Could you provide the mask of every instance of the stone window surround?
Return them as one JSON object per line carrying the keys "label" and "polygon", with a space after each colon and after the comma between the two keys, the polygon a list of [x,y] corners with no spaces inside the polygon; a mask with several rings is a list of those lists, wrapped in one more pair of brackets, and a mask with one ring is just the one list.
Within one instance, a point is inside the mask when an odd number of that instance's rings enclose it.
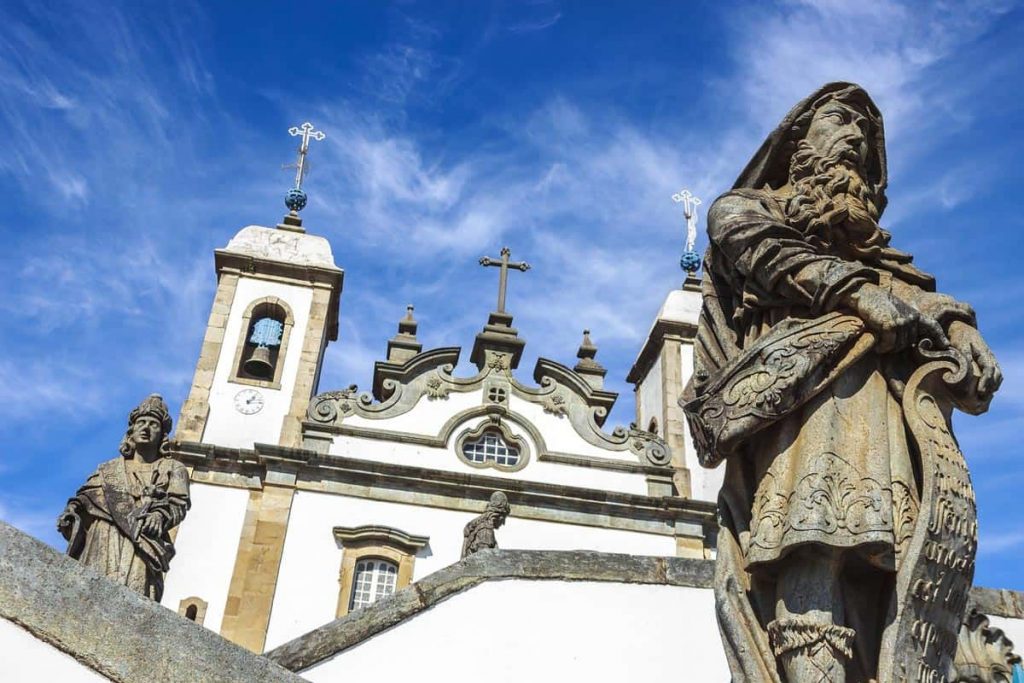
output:
{"label": "stone window surround", "polygon": [[[530,460],[530,451],[526,439],[511,432],[497,414],[490,414],[487,419],[478,424],[475,428],[464,430],[455,440],[455,453],[463,463],[478,469],[484,469],[491,468],[506,472],[515,472],[524,468]],[[518,462],[514,465],[501,465],[494,462],[478,462],[471,460],[465,456],[463,450],[467,441],[480,439],[487,432],[498,432],[505,443],[519,450]]]}
{"label": "stone window surround", "polygon": [[191,607],[196,607],[195,619],[189,619],[199,625],[203,625],[208,606],[208,603],[199,597],[193,596],[182,599],[179,604],[178,614],[188,619],[187,610]]}
{"label": "stone window surround", "polygon": [[[241,322],[241,331],[236,346],[236,351],[231,368],[231,374],[229,382],[233,383],[250,385],[271,389],[280,389],[282,376],[290,334],[294,325],[294,316],[291,308],[283,299],[273,296],[266,296],[250,302],[243,315]],[[241,376],[240,371],[242,360],[242,355],[247,345],[247,340],[254,311],[263,304],[278,306],[284,312],[283,329],[281,341],[278,351],[273,380],[263,380]]]}
{"label": "stone window surround", "polygon": [[416,554],[429,543],[429,537],[412,535],[398,529],[376,525],[367,525],[358,527],[334,527],[333,532],[336,541],[343,549],[339,578],[340,587],[335,616],[340,617],[348,614],[353,592],[356,565],[360,560],[379,559],[394,563],[398,567],[395,590],[399,590],[409,585],[412,579]]}

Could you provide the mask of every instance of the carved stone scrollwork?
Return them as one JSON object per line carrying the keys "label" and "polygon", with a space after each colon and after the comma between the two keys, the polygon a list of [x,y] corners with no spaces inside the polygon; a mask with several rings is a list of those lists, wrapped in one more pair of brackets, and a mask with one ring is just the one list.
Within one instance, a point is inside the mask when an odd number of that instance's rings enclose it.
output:
{"label": "carved stone scrollwork", "polygon": [[542,405],[545,412],[551,414],[561,417],[567,414],[568,410],[565,399],[562,395],[554,394],[545,399]]}
{"label": "carved stone scrollwork", "polygon": [[435,376],[428,379],[425,384],[426,388],[425,392],[428,398],[432,400],[437,399],[447,399],[449,395],[449,390],[439,377]]}
{"label": "carved stone scrollwork", "polygon": [[369,419],[389,419],[412,410],[423,397],[429,400],[446,400],[454,392],[482,391],[483,404],[508,407],[512,396],[541,407],[546,414],[567,419],[574,431],[587,443],[608,451],[633,453],[640,464],[664,467],[670,465],[671,455],[665,443],[654,433],[619,426],[610,432],[604,432],[603,426],[617,395],[594,386],[574,370],[548,359],[539,359],[534,373],[535,387],[526,386],[517,381],[509,370],[511,354],[489,350],[482,371],[472,377],[460,378],[452,376],[460,354],[458,348],[443,348],[423,352],[401,364],[377,363],[374,394],[358,394],[354,386],[346,390],[322,393],[311,400],[307,413],[309,421],[319,425],[338,426],[351,416]]}

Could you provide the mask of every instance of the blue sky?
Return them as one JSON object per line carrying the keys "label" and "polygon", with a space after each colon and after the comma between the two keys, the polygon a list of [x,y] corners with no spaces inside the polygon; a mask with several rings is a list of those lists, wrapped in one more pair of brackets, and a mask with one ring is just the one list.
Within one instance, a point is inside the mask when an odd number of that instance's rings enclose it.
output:
{"label": "blue sky", "polygon": [[665,294],[678,284],[683,222],[670,194],[685,185],[708,202],[726,190],[759,143],[794,102],[827,80],[853,80],[867,87],[886,115],[891,184],[884,223],[945,291],[973,303],[1007,378],[988,415],[955,420],[978,490],[982,533],[977,582],[1024,590],[1020,561],[1024,547],[1024,451],[1024,354],[1021,197],[1024,108],[1024,8],[1012,2],[897,3],[807,0],[777,3],[669,2],[260,3],[6,2],[0,5],[0,184],[6,197],[0,258],[0,517],[55,544],[54,517],[97,462],[115,456],[127,411],[150,391],[162,392],[176,414],[188,390],[215,284],[212,251],[247,224],[273,225],[282,217],[294,146],[285,129],[309,119],[329,135],[312,150],[305,226],[329,238],[346,275],[339,340],[328,349],[321,391],[357,383],[365,388],[406,303],[414,303],[425,346],[463,345],[465,356],[494,301],[496,273],[475,263],[507,244],[534,269],[513,275],[508,304],[527,346],[519,376],[529,378],[537,354],[571,363],[584,326],[591,329],[612,388],[623,393],[611,421],[630,422],[634,404],[624,377]]}

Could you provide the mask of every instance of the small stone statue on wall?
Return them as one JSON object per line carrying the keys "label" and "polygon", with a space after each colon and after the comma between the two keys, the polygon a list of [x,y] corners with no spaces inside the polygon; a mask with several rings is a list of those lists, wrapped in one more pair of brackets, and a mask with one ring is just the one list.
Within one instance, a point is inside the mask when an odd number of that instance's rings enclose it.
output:
{"label": "small stone statue on wall", "polygon": [[168,456],[168,438],[172,423],[167,406],[159,395],[153,393],[129,414],[127,431],[120,445],[120,457],[102,463],[68,503],[56,526],[68,542],[67,554],[117,582],[159,602],[163,591],[163,577],[175,552],[169,532],[182,521],[190,505],[188,475],[185,466]]}
{"label": "small stone statue on wall", "polygon": [[703,302],[695,345],[694,375],[682,399],[701,463],[711,468],[725,462],[725,479],[720,495],[715,591],[719,621],[734,683],[941,681],[952,660],[974,571],[977,531],[974,493],[964,458],[952,434],[950,414],[954,407],[975,415],[985,411],[1002,378],[996,360],[979,333],[972,307],[936,290],[935,278],[914,266],[911,255],[890,246],[891,234],[878,224],[886,204],[887,167],[881,113],[865,91],[852,83],[830,83],[796,105],[750,161],[731,190],[717,199],[708,213],[709,248],[704,259]]}
{"label": "small stone statue on wall", "polygon": [[464,541],[462,551],[463,558],[480,550],[498,547],[494,531],[503,525],[510,512],[510,506],[506,495],[502,491],[497,491],[492,494],[485,510],[482,514],[469,522],[464,529]]}

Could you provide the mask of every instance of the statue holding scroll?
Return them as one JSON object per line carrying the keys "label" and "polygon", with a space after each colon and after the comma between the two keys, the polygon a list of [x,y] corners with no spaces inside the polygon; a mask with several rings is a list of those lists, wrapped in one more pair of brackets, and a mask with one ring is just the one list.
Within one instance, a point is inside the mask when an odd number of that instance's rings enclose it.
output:
{"label": "statue holding scroll", "polygon": [[70,500],[58,520],[58,529],[68,541],[67,553],[107,577],[157,601],[162,597],[163,577],[175,552],[169,532],[182,521],[190,505],[188,475],[185,466],[168,456],[168,438],[172,423],[166,404],[158,394],[152,394],[129,414],[127,431],[120,445],[120,456],[102,463]]}
{"label": "statue holding scroll", "polygon": [[725,460],[726,474],[721,494],[716,593],[719,622],[735,683],[826,681],[942,681],[953,655],[974,567],[976,524],[973,489],[948,421],[953,406],[973,414],[983,413],[1002,379],[997,363],[977,329],[971,307],[935,290],[934,278],[914,266],[910,255],[890,246],[890,234],[877,223],[886,204],[886,158],[881,114],[864,89],[850,83],[832,83],[821,88],[791,110],[743,171],[732,190],[717,199],[708,214],[709,247],[704,258],[703,304],[695,348],[695,370],[683,401],[701,462],[711,468]]}

